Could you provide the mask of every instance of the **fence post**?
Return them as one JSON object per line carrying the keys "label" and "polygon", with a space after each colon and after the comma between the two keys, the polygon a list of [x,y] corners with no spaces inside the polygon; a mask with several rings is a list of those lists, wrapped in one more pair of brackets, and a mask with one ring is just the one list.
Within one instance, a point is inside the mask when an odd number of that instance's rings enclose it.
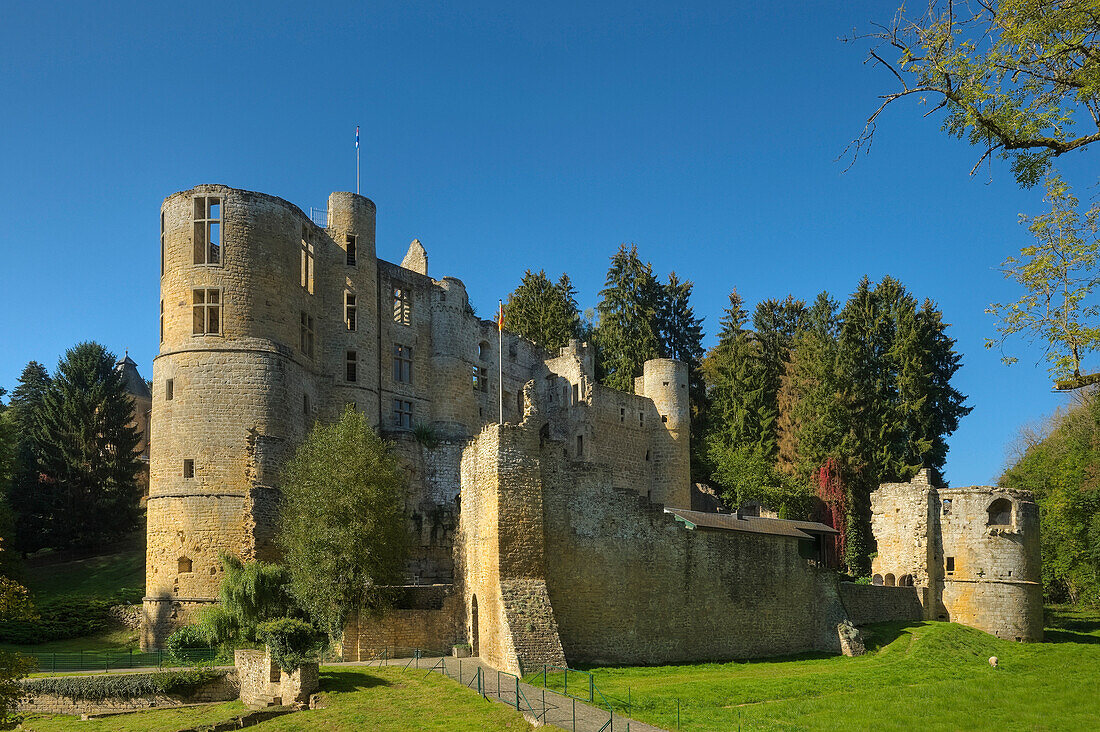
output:
{"label": "fence post", "polygon": [[681,720],[680,705],[680,701],[677,697],[677,730],[681,730]]}
{"label": "fence post", "polygon": [[544,690],[547,686],[547,664],[544,664],[543,674],[544,678]]}
{"label": "fence post", "polygon": [[589,699],[590,703],[594,701],[594,678],[593,674],[589,671]]}
{"label": "fence post", "polygon": [[564,689],[563,694],[568,697],[568,668],[566,668],[563,673],[564,677]]}
{"label": "fence post", "polygon": [[519,698],[520,700],[520,684],[518,675],[515,680],[516,705],[516,710],[519,711],[520,709]]}
{"label": "fence post", "polygon": [[[632,716],[632,710],[631,693],[629,685],[628,688],[627,712],[627,716]],[[628,732],[629,732],[629,721],[628,723]]]}
{"label": "fence post", "polygon": [[576,726],[575,703],[576,700],[571,698],[572,704],[572,728],[573,732],[576,732]]}

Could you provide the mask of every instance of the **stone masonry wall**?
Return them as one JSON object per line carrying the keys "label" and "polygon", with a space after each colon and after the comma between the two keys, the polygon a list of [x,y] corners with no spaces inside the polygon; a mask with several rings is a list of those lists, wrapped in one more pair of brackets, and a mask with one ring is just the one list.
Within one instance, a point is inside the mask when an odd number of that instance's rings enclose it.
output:
{"label": "stone masonry wall", "polygon": [[924,617],[922,595],[928,589],[920,587],[892,587],[869,585],[860,585],[848,582],[839,583],[840,596],[850,621],[857,626],[869,623],[904,621],[921,621]]}
{"label": "stone masonry wall", "polygon": [[353,617],[345,628],[343,640],[344,661],[369,661],[383,654],[402,655],[416,649],[426,652],[448,653],[452,645],[466,640],[463,597],[452,592],[444,598],[443,605],[441,609],[391,609],[380,617],[376,618],[365,615]]}
{"label": "stone masonry wall", "polygon": [[172,708],[188,704],[231,701],[239,697],[239,682],[235,671],[229,671],[225,676],[203,685],[189,695],[172,695],[164,694],[124,699],[112,699],[92,701],[48,694],[30,694],[19,703],[18,709],[21,714],[52,714],[75,715],[136,711],[154,708]]}

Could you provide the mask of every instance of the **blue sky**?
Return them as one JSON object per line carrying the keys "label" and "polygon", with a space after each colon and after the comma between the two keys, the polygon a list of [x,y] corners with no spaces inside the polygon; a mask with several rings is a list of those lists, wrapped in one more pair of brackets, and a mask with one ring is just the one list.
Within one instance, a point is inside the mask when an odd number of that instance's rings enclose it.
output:
{"label": "blue sky", "polygon": [[[890,2],[860,2],[694,3],[429,3],[264,4],[209,3],[9,3],[0,53],[0,201],[3,286],[0,290],[0,385],[11,389],[28,359],[54,366],[66,347],[89,338],[132,356],[147,376],[157,349],[158,211],[163,197],[199,183],[221,183],[280,196],[304,208],[324,205],[331,190],[355,190],[354,127],[362,127],[362,191],[378,205],[378,255],[399,262],[411,238],[420,238],[429,252],[431,275],[463,278],[479,312],[487,317],[528,268],[572,275],[583,307],[595,306],[611,254],[621,242],[634,242],[662,277],[671,270],[695,282],[694,304],[712,343],[728,293],[736,287],[749,303],[790,293],[809,300],[824,288],[843,302],[862,276],[895,275],[919,298],[930,297],[941,307],[966,364],[955,379],[975,409],[952,439],[945,476],[956,486],[995,481],[1017,428],[1050,412],[1068,399],[1052,393],[1039,349],[1015,342],[1021,364],[1008,368],[982,344],[994,329],[985,305],[1018,296],[996,266],[1029,240],[1016,215],[1043,212],[1040,190],[1019,191],[1003,164],[967,174],[979,155],[964,143],[946,137],[915,105],[897,106],[883,116],[873,149],[850,170],[836,160],[890,82],[885,73],[864,64],[865,48],[838,40],[891,15]],[[1097,152],[1084,152],[1061,163],[1066,176],[1082,188],[1094,182]]]}

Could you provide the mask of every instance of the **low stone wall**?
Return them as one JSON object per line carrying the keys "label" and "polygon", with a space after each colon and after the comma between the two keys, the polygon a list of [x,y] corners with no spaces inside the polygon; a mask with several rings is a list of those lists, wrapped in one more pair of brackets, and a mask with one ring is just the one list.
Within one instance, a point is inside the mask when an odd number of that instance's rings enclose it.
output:
{"label": "low stone wall", "polygon": [[120,699],[86,700],[51,694],[35,694],[26,696],[19,705],[19,711],[24,714],[54,714],[75,715],[138,711],[156,708],[173,708],[191,704],[230,701],[239,697],[239,685],[236,671],[227,671],[224,676],[207,683],[188,695],[160,694]]}
{"label": "low stone wall", "polygon": [[248,650],[237,650],[234,654],[235,665],[240,679],[240,697],[242,702],[252,708],[308,703],[310,695],[319,688],[319,668],[317,662],[307,663],[290,673],[284,672],[272,659],[268,651]]}
{"label": "low stone wall", "polygon": [[392,609],[377,619],[363,614],[352,618],[345,629],[343,644],[344,660],[368,660],[386,652],[392,653],[417,649],[435,652],[448,652],[452,644],[466,639],[463,624],[463,604],[461,598],[454,594],[449,594],[442,598],[442,609]]}
{"label": "low stone wall", "polygon": [[922,599],[925,588],[870,585],[861,585],[843,581],[839,586],[841,600],[853,624],[858,625],[881,622],[918,621],[924,618]]}

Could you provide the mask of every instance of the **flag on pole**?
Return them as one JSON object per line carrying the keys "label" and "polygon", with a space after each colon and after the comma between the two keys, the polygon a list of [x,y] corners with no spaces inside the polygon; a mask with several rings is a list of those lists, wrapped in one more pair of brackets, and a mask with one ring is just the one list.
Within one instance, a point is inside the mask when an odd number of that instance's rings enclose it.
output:
{"label": "flag on pole", "polygon": [[498,319],[497,318],[498,331],[502,331],[504,322],[503,305],[502,300],[497,302],[499,302]]}
{"label": "flag on pole", "polygon": [[356,149],[360,148],[359,147],[359,127],[358,124],[356,128],[355,143]]}

